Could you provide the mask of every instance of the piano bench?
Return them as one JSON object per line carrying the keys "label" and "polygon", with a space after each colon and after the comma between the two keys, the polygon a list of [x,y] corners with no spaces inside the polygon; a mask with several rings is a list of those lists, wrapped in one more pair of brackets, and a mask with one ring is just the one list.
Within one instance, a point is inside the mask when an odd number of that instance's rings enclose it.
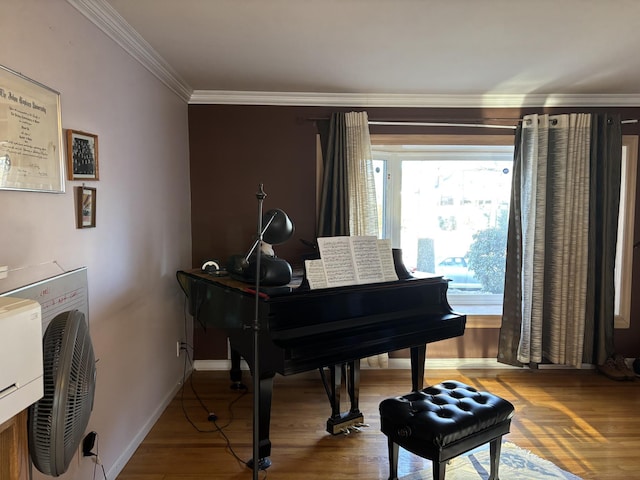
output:
{"label": "piano bench", "polygon": [[399,447],[423,458],[432,460],[433,480],[444,480],[447,461],[490,441],[490,454],[491,472],[489,480],[498,480],[498,469],[502,436],[509,433],[511,420],[514,413],[514,407],[510,402],[490,393],[479,391],[472,387],[457,381],[447,381],[401,396],[385,399],[380,404],[381,431],[388,437],[389,480],[397,480],[398,455]]}

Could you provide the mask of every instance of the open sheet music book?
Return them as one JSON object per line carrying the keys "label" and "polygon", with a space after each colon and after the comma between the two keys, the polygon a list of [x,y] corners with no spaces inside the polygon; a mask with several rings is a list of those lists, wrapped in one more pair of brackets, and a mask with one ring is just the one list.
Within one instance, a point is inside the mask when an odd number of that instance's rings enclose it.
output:
{"label": "open sheet music book", "polygon": [[395,270],[390,239],[379,239],[373,236],[339,236],[317,238],[321,259],[305,261],[306,278],[311,289],[327,288],[351,285],[374,283],[399,280]]}

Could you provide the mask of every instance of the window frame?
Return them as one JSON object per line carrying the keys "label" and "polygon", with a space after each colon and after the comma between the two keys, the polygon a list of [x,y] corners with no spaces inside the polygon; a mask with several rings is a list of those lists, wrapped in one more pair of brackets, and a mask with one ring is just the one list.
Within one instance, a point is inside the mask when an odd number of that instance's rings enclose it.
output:
{"label": "window frame", "polygon": [[[638,153],[638,135],[623,135],[622,140],[623,148],[622,171],[622,179],[620,203],[621,214],[619,218],[615,276],[616,286],[614,328],[621,329],[630,328],[631,308],[631,296],[633,261],[633,248],[634,240],[636,192]],[[622,226],[622,234],[619,233]]]}
{"label": "window frame", "polygon": [[[619,329],[630,328],[634,233],[635,225],[635,206],[637,194],[636,188],[638,168],[638,135],[623,135],[622,183],[621,188],[619,228],[615,275],[616,287],[614,328]],[[425,135],[403,134],[371,134],[371,145],[401,145],[405,144],[428,145],[513,145],[515,135]],[[467,328],[500,328],[502,314],[494,314],[482,315],[473,314],[468,316]],[[394,205],[393,198],[384,204],[388,210],[385,214],[399,214],[399,205]],[[390,238],[390,231],[388,226],[384,224],[385,234]],[[394,175],[391,181],[400,181]]]}
{"label": "window frame", "polygon": [[[515,139],[515,129],[512,134],[494,135],[490,134],[484,135],[448,135],[380,134],[371,134],[371,145],[450,145],[469,146],[473,145],[494,146],[506,146],[513,147]],[[468,314],[466,328],[500,328],[502,315],[501,314]],[[388,198],[385,206],[387,210],[384,214],[400,216],[400,206],[392,198]],[[475,300],[474,304],[479,305],[483,303],[490,305],[496,305],[495,299],[503,295],[488,295],[483,295],[483,301]],[[400,177],[392,174],[390,181],[396,183],[395,188],[399,192]],[[391,228],[387,225],[383,225],[385,237],[391,239]],[[457,302],[458,306],[465,303]]]}

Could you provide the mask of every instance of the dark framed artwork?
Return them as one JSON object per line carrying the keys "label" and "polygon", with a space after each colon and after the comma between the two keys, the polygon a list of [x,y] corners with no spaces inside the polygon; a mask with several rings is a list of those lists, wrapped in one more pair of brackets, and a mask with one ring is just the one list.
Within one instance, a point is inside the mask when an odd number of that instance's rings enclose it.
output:
{"label": "dark framed artwork", "polygon": [[76,187],[76,212],[77,228],[91,228],[96,226],[96,188],[88,187],[84,186]]}
{"label": "dark framed artwork", "polygon": [[98,136],[90,133],[68,129],[67,132],[67,168],[69,180],[99,180],[98,145]]}

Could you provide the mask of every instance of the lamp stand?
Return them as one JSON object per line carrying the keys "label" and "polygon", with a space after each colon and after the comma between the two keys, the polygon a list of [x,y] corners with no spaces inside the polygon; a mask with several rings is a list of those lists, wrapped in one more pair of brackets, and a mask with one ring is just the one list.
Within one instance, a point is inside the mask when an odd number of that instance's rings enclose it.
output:
{"label": "lamp stand", "polygon": [[257,230],[258,236],[257,240],[256,261],[255,296],[254,319],[253,323],[251,327],[253,331],[253,434],[253,460],[252,464],[253,476],[253,480],[258,480],[258,474],[261,466],[266,468],[270,465],[262,465],[259,455],[259,436],[260,414],[259,408],[260,404],[260,379],[259,356],[259,298],[261,258],[261,245],[264,232],[262,227],[263,203],[266,194],[263,189],[263,184],[259,184],[259,189],[256,195],[258,202],[258,211]]}
{"label": "lamp stand", "polygon": [[[263,218],[263,202],[266,196],[263,187],[260,183],[256,195],[258,202],[257,239],[241,263],[247,268],[251,255],[254,250],[256,255],[255,270],[255,293],[254,316],[252,324],[243,326],[247,329],[252,328],[253,352],[253,436],[253,457],[247,462],[247,466],[253,470],[253,480],[258,480],[258,470],[266,470],[271,464],[268,454],[270,450],[270,444],[265,444],[264,457],[260,458],[260,417],[261,393],[265,394],[265,401],[270,403],[272,386],[265,392],[261,392],[262,381],[261,377],[259,349],[260,339],[260,330],[259,311],[261,294],[260,289],[262,261],[262,246],[263,240],[270,244],[280,244],[287,240],[293,235],[294,225],[285,213],[280,209],[271,210],[265,215],[269,218]],[[290,281],[291,269],[288,263],[284,262],[288,269],[288,281]],[[271,268],[272,277],[279,272]],[[274,279],[265,278],[265,285]],[[264,426],[266,434],[269,429],[268,424]],[[265,268],[265,274],[269,275],[269,268]],[[274,264],[270,263],[266,267]]]}

